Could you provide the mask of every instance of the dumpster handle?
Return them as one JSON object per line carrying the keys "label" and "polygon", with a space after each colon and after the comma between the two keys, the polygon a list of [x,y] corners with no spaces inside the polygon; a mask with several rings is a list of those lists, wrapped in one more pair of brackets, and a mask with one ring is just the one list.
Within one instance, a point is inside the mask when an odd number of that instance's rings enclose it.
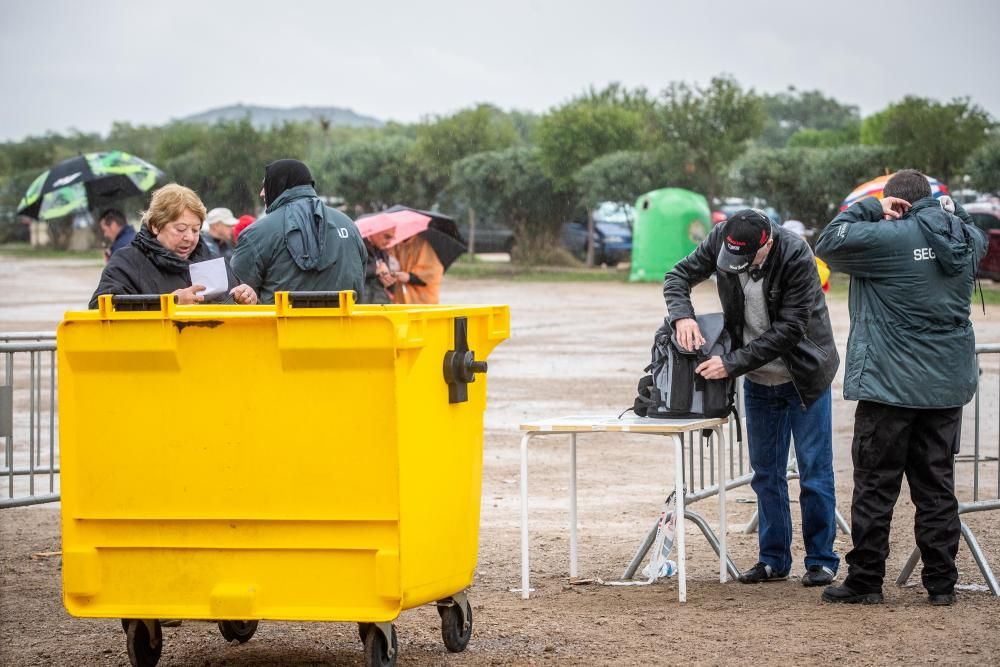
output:
{"label": "dumpster handle", "polygon": [[98,296],[98,308],[101,319],[108,319],[113,312],[142,311],[148,312],[155,311],[165,311],[169,308],[169,304],[177,304],[177,298],[175,294],[106,294]]}
{"label": "dumpster handle", "polygon": [[445,353],[443,368],[444,378],[449,390],[449,404],[459,403],[468,401],[467,385],[475,380],[475,373],[486,373],[488,369],[487,361],[475,360],[475,353],[468,348],[467,331],[467,317],[456,317],[454,323],[454,349]]}
{"label": "dumpster handle", "polygon": [[357,295],[352,289],[343,291],[301,291],[279,292],[275,294],[276,311],[279,316],[286,316],[296,309],[339,309],[343,315],[350,315],[356,302]]}

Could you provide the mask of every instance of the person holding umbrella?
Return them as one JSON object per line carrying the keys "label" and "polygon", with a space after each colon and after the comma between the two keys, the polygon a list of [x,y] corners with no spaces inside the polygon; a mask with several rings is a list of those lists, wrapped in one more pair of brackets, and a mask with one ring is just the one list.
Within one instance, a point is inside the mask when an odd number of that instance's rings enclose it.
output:
{"label": "person holding umbrella", "polygon": [[[213,259],[213,255],[201,241],[200,232],[206,213],[205,206],[193,191],[177,184],[169,184],[154,192],[149,208],[143,216],[141,228],[131,245],[113,254],[101,275],[99,284],[90,301],[89,307],[96,310],[99,296],[106,294],[174,294],[180,304],[202,303],[204,299],[199,293],[205,289],[204,285],[192,284],[189,267],[192,263]],[[247,285],[238,283],[227,265],[229,281],[229,294],[237,304],[254,305],[257,301],[257,294]]]}
{"label": "person holding umbrella", "polygon": [[106,262],[112,255],[130,245],[136,236],[135,230],[128,223],[125,215],[119,208],[107,208],[100,214],[99,225],[102,235],[110,245],[104,252]]}

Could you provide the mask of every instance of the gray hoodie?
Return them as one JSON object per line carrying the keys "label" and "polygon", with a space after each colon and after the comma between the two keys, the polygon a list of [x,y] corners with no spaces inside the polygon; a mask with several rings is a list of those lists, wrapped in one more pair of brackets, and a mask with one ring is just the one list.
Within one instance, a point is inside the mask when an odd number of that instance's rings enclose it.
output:
{"label": "gray hoodie", "polygon": [[958,206],[954,215],[944,210],[932,196],[920,200],[899,220],[885,220],[879,200],[866,197],[838,215],[819,236],[815,254],[827,262],[833,270],[852,275],[849,302],[851,321],[843,394],[847,400],[864,400],[910,408],[950,408],[962,406],[973,397],[977,383],[974,330],[969,318],[976,271],[986,247],[986,235],[974,225],[965,210]]}

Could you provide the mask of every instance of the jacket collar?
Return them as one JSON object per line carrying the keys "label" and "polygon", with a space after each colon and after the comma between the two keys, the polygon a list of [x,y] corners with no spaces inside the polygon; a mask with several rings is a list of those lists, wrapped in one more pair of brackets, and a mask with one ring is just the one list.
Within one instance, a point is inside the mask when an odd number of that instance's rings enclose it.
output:
{"label": "jacket collar", "polygon": [[271,205],[266,208],[266,213],[270,213],[283,206],[295,200],[307,197],[317,197],[317,193],[313,187],[309,185],[301,185],[290,188],[282,193]]}

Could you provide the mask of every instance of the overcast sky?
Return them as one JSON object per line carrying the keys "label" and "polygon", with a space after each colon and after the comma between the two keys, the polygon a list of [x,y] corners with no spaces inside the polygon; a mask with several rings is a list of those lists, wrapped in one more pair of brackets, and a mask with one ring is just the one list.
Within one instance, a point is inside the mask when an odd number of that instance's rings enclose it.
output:
{"label": "overcast sky", "polygon": [[7,0],[0,23],[0,141],[73,128],[104,133],[115,120],[154,125],[211,108],[239,103],[286,107],[302,105],[344,107],[385,120],[416,121],[428,115],[444,115],[482,101],[505,108],[542,112],[586,90],[616,81],[658,92],[675,80],[703,83],[721,72],[760,92],[777,92],[790,86],[820,90],[869,114],[910,93],[943,100],[967,95],[1000,120],[1000,0],[840,0],[836,2],[778,1],[572,0],[369,0],[313,2],[199,1],[140,2],[68,1],[23,2]]}

